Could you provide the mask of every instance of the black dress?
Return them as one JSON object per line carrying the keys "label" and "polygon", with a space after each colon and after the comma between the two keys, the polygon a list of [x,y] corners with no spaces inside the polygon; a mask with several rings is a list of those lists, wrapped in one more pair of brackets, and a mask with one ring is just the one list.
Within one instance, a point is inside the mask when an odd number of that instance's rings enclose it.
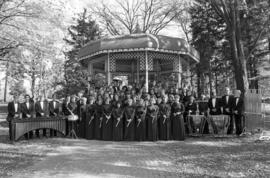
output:
{"label": "black dress", "polygon": [[136,112],[135,116],[136,120],[135,119],[136,123],[135,121],[136,126],[135,131],[135,135],[136,141],[142,141],[146,140],[146,124],[145,120],[146,112],[146,108],[142,106],[137,106],[136,108]]}
{"label": "black dress", "polygon": [[80,110],[80,118],[78,132],[80,133],[78,134],[80,138],[85,138],[85,127],[86,123],[87,111],[87,105],[81,105]]}
{"label": "black dress", "polygon": [[149,106],[148,105],[146,114],[147,128],[147,140],[150,141],[157,141],[158,139],[158,133],[157,118],[158,110],[158,106],[154,105],[155,106]]}
{"label": "black dress", "polygon": [[[134,119],[135,113],[135,108],[131,106],[127,106],[124,110],[124,119],[125,123],[124,124],[124,140],[129,141],[134,141],[135,139],[135,123]],[[130,122],[128,121],[131,120]]]}
{"label": "black dress", "polygon": [[94,122],[95,124],[95,131],[94,136],[95,134],[95,139],[101,140],[102,138],[102,127],[103,113],[103,109],[102,105],[97,105],[95,108],[95,118],[94,116],[95,120]]}
{"label": "black dress", "polygon": [[165,103],[161,103],[159,106],[159,112],[158,123],[159,139],[162,140],[169,140],[171,137],[171,119],[170,117],[171,109],[170,105]]}
{"label": "black dress", "polygon": [[110,104],[106,104],[104,105],[103,106],[103,113],[102,130],[102,136],[103,140],[110,141],[112,140],[112,136],[113,130],[112,132],[113,126],[113,121],[111,116],[112,112],[112,106]]}
{"label": "black dress", "polygon": [[172,130],[172,138],[175,140],[184,140],[185,138],[185,131],[183,115],[182,115],[184,111],[184,107],[183,104],[179,103],[173,103],[172,105],[171,112]]}
{"label": "black dress", "polygon": [[89,139],[94,139],[95,123],[94,115],[95,111],[95,104],[91,104],[93,105],[88,105],[87,113],[86,117],[85,128],[85,138],[91,140]]}
{"label": "black dress", "polygon": [[115,141],[119,141],[123,140],[123,109],[121,108],[114,108],[112,113],[113,121],[113,140]]}

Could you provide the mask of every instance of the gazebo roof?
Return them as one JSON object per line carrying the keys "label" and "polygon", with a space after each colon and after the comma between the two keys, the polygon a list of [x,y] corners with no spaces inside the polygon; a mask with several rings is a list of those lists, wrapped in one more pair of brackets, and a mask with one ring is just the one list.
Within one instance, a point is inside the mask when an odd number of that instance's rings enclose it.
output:
{"label": "gazebo roof", "polygon": [[94,41],[88,43],[79,50],[78,57],[79,61],[99,55],[105,53],[125,52],[138,51],[150,51],[167,53],[180,54],[188,56],[195,61],[192,62],[199,62],[199,53],[192,47],[183,39],[179,38],[175,38],[161,35],[145,34],[130,34],[132,35],[115,36]]}

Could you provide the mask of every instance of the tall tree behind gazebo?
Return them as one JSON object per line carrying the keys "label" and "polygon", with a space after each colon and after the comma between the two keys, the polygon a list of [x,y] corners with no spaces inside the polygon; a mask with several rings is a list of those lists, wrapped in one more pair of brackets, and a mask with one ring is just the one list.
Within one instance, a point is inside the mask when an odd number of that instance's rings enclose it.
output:
{"label": "tall tree behind gazebo", "polygon": [[78,50],[84,45],[90,41],[92,41],[100,38],[101,33],[99,27],[95,21],[88,14],[86,9],[84,9],[83,13],[81,13],[79,17],[76,21],[76,25],[71,25],[68,30],[69,36],[70,37],[65,38],[66,43],[70,45],[72,47],[71,50],[65,52],[66,57],[67,59],[65,63],[65,83],[64,87],[66,94],[71,93],[77,92],[78,90],[82,90],[86,88],[88,84],[87,76],[88,76],[87,72],[84,71],[81,66],[76,59],[77,53],[78,55]]}

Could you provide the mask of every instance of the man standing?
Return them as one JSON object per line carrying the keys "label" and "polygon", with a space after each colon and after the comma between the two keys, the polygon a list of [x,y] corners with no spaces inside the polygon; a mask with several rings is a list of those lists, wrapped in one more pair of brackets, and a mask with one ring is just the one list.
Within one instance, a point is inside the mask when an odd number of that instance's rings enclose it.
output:
{"label": "man standing", "polygon": [[222,98],[221,100],[222,106],[222,112],[224,115],[228,115],[230,118],[229,128],[228,129],[227,134],[231,134],[233,133],[234,125],[232,114],[232,110],[233,98],[235,98],[231,95],[230,90],[230,89],[231,88],[227,87],[225,89],[225,94]]}
{"label": "man standing", "polygon": [[[214,122],[213,117],[210,116],[215,115],[220,115],[221,113],[221,103],[219,99],[217,98],[216,93],[217,92],[213,91],[212,90],[211,97],[208,101],[208,111],[207,116],[209,116],[209,118],[205,127],[208,125],[208,126],[211,125],[213,130],[216,135],[218,133],[217,128]],[[209,130],[209,128],[204,128],[207,130]]]}
{"label": "man standing", "polygon": [[12,131],[12,120],[17,118],[21,118],[21,105],[18,101],[18,96],[16,95],[13,96],[13,101],[8,103],[8,113],[7,120],[9,124],[9,132],[10,140],[14,139],[13,138]]}
{"label": "man standing", "polygon": [[[57,100],[56,102],[56,94],[53,94],[52,98],[53,100],[49,102],[49,113],[50,117],[55,117],[59,115],[60,106],[58,102]],[[50,129],[50,137],[56,136],[57,135],[56,130],[54,130]]]}
{"label": "man standing", "polygon": [[[29,95],[25,95],[25,101],[26,102],[22,103],[22,117],[25,119],[33,117],[34,111],[35,111],[34,104],[34,103],[30,101],[30,97]],[[32,138],[33,137],[33,133],[31,130],[29,133],[29,138]],[[27,135],[24,136],[27,137]]]}
{"label": "man standing", "polygon": [[[39,101],[35,103],[36,118],[37,117],[47,117],[49,114],[48,105],[47,101],[45,101],[43,96],[41,96],[43,95],[39,96]],[[43,136],[46,137],[46,129],[43,129]],[[39,137],[39,130],[36,130],[36,136]]]}
{"label": "man standing", "polygon": [[239,90],[235,90],[233,103],[232,105],[232,109],[235,122],[236,130],[236,135],[240,136],[239,135],[243,132],[243,127],[244,127],[242,114],[243,110],[243,98],[241,96],[241,91]]}

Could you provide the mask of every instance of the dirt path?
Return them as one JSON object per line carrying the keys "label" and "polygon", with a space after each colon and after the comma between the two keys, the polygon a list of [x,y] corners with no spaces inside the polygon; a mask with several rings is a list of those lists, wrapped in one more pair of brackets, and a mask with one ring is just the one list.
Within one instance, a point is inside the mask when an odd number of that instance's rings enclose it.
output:
{"label": "dirt path", "polygon": [[77,140],[61,138],[47,139],[36,139],[28,141],[21,141],[11,145],[7,140],[7,130],[2,123],[0,128],[0,164],[0,177],[4,177],[27,178],[31,177],[38,178],[57,177],[70,178],[76,177],[80,178],[91,177],[270,177],[270,142],[255,142],[254,138],[212,138],[208,137],[190,138],[183,142],[171,141],[166,142],[162,141],[156,142],[109,142],[89,140]]}

